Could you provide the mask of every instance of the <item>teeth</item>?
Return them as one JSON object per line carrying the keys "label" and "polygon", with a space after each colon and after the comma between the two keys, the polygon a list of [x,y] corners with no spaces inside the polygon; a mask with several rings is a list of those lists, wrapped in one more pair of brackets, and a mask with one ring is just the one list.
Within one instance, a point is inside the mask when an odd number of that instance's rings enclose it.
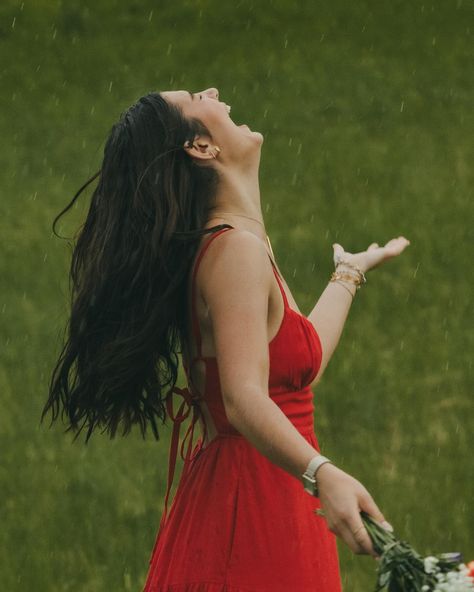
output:
{"label": "teeth", "polygon": [[230,113],[231,109],[232,108],[228,105],[226,105],[228,113]]}

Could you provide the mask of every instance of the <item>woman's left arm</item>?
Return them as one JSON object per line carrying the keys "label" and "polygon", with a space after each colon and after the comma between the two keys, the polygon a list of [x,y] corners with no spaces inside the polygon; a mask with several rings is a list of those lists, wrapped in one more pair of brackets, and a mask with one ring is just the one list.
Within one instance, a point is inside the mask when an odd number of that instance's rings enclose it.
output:
{"label": "woman's left arm", "polygon": [[[347,316],[357,289],[355,284],[341,280],[329,282],[308,317],[318,333],[322,348],[322,361],[317,375],[313,381],[312,385],[319,381],[339,342]],[[333,244],[334,254],[333,252],[334,262],[340,259],[351,264],[355,264],[365,273],[391,258],[399,255],[411,242],[405,237],[401,236],[387,242],[385,246],[379,247],[378,243],[372,243],[366,251],[354,254],[344,251],[343,247],[337,243]],[[348,268],[342,262],[338,267],[338,272]]]}

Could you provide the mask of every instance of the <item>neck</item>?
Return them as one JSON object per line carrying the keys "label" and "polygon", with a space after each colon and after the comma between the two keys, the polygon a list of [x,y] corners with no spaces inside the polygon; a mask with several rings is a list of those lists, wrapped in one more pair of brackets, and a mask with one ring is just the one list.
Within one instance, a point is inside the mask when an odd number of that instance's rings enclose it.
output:
{"label": "neck", "polygon": [[210,222],[218,219],[220,223],[225,222],[242,229],[249,230],[264,240],[267,237],[261,208],[259,183],[258,168],[243,171],[220,170],[219,187],[216,196],[216,206],[211,210]]}

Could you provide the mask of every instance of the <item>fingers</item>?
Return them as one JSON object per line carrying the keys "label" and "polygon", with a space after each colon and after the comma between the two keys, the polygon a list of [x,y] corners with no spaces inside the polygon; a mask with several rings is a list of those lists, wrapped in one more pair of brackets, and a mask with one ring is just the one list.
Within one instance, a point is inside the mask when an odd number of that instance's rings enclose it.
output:
{"label": "fingers", "polygon": [[410,245],[410,241],[401,235],[400,237],[394,238],[387,242],[385,246],[387,248],[392,248],[399,251],[400,252],[404,249],[409,245]]}
{"label": "fingers", "polygon": [[380,523],[386,522],[383,514],[375,502],[370,493],[365,490],[365,494],[359,495],[359,500],[360,510],[364,511],[368,514],[375,520]]}
{"label": "fingers", "polygon": [[360,511],[363,510],[384,527],[393,532],[393,527],[385,520],[384,516],[369,493],[367,492],[359,496],[359,507],[348,514],[347,513],[336,522],[330,530],[344,540],[344,541],[355,554],[366,554],[371,555],[374,559],[379,559],[379,555],[375,550],[372,541],[361,517]]}
{"label": "fingers", "polygon": [[378,557],[374,549],[369,535],[363,523],[359,511],[355,508],[352,515],[345,517],[341,517],[336,522],[328,523],[329,530],[344,541],[354,554],[367,554],[374,557]]}
{"label": "fingers", "polygon": [[367,554],[376,557],[377,555],[374,549],[369,535],[359,515],[359,518],[354,517],[344,525],[341,525],[340,529],[342,533],[343,538],[350,548],[355,554]]}

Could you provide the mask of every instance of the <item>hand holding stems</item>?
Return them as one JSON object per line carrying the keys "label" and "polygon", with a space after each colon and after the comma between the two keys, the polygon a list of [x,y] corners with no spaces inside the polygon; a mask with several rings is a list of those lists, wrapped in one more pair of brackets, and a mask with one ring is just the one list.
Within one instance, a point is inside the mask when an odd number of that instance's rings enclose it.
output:
{"label": "hand holding stems", "polygon": [[[334,253],[333,253],[335,265],[338,257],[358,266],[364,273],[378,266],[382,263],[401,254],[406,247],[410,244],[409,240],[402,236],[389,240],[382,248],[375,242],[370,244],[366,251],[353,254],[345,251],[343,247],[338,243],[333,244]],[[344,269],[343,263],[337,269]]]}
{"label": "hand holding stems", "polygon": [[378,559],[378,554],[374,548],[369,535],[361,518],[360,512],[364,511],[370,515],[387,530],[394,530],[386,520],[367,489],[360,482],[331,463],[325,463],[317,471],[317,477],[319,496],[329,530],[342,539],[355,554],[368,554]]}

